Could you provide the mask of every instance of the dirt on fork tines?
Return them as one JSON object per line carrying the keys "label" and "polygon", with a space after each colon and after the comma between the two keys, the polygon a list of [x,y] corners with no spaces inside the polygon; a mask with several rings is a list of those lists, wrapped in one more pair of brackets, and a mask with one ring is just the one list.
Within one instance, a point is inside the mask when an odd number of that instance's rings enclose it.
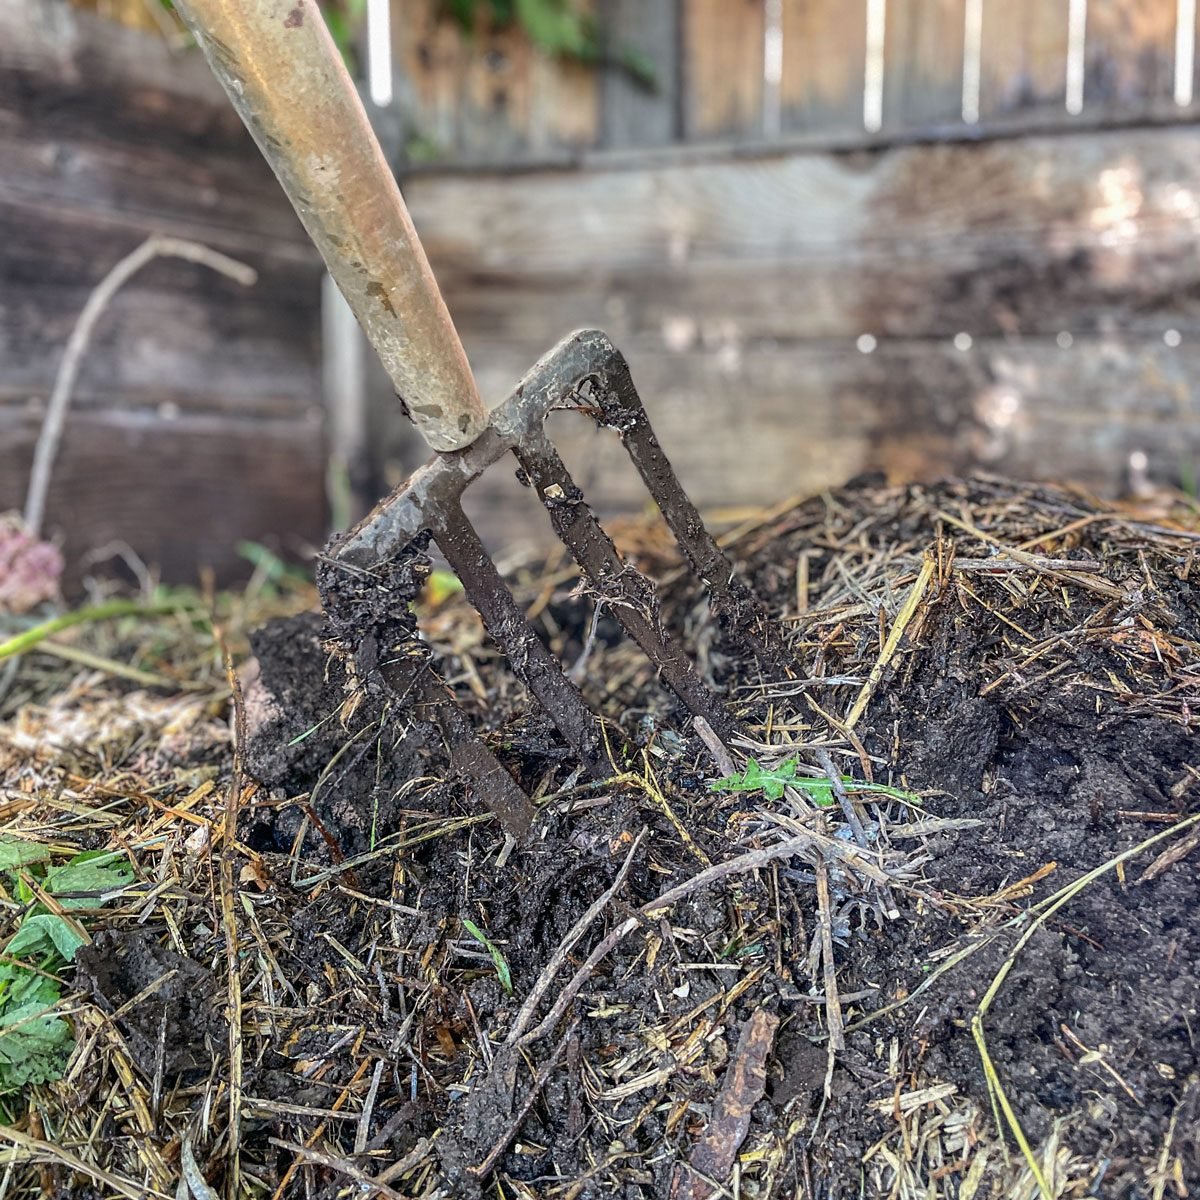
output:
{"label": "dirt on fork tines", "polygon": [[[869,480],[771,510],[726,537],[730,552],[776,618],[770,655],[756,660],[715,628],[654,528],[625,529],[621,549],[664,582],[663,615],[734,710],[742,734],[725,748],[707,743],[558,558],[515,581],[536,626],[606,717],[614,777],[588,785],[550,724],[532,708],[461,599],[427,593],[419,614],[434,660],[503,762],[538,801],[536,836],[515,846],[449,768],[437,740],[396,693],[370,686],[317,612],[261,629],[243,677],[248,738],[238,762],[220,737],[186,743],[217,772],[198,777],[180,757],[176,709],[100,754],[48,747],[45,731],[97,699],[96,687],[27,705],[0,729],[0,767],[15,795],[5,831],[78,848],[127,847],[140,882],[92,920],[71,1000],[78,1050],[64,1081],[34,1089],[13,1141],[13,1179],[55,1195],[216,1195],[704,1199],[712,1197],[1184,1197],[1200,1193],[1200,516],[1183,498],[1114,506],[1068,490],[981,479],[902,488]],[[102,825],[79,820],[85,801],[104,811]]]}

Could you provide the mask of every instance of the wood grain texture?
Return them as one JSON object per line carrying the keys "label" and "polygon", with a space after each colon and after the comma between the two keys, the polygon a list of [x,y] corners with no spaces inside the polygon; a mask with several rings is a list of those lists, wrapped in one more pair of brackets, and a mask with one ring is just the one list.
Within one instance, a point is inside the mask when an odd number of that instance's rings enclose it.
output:
{"label": "wood grain texture", "polygon": [[765,0],[682,0],[683,40],[684,135],[693,141],[714,138],[751,138],[761,136],[762,126]]}
{"label": "wood grain texture", "polygon": [[[681,0],[600,0],[597,10],[607,61],[601,77],[601,123],[599,143],[607,148],[667,145],[681,136],[679,48]],[[654,71],[654,87],[638,80],[620,66],[621,56],[631,49],[644,59]]]}
{"label": "wood grain texture", "polygon": [[863,125],[863,100],[866,54],[866,2],[840,0],[782,0],[783,71],[780,92],[783,130],[792,131],[860,131]]}
{"label": "wood grain texture", "polygon": [[1089,0],[1086,23],[1084,98],[1085,108],[1123,110],[1169,103],[1173,94],[1177,0]]}
{"label": "wood grain texture", "polygon": [[1050,114],[1061,117],[1065,114],[1069,0],[983,0],[981,41],[980,118],[984,120],[1021,114]]}
{"label": "wood grain texture", "polygon": [[530,342],[556,313],[563,325],[595,322],[695,345],[736,327],[738,340],[853,338],[865,330],[896,337],[1055,335],[1059,332],[1194,322],[1200,142],[1184,127],[977,143],[911,146],[868,155],[798,154],[642,169],[533,172],[514,176],[414,178],[407,185],[411,209],[441,280],[465,329]]}
{"label": "wood grain texture", "polygon": [[404,110],[409,154],[461,162],[494,163],[555,150],[595,146],[600,130],[600,81],[592,66],[550,57],[536,48],[519,26],[495,27],[481,7],[474,31],[466,33],[450,18],[440,0],[392,0],[392,33],[397,70],[396,93]]}
{"label": "wood grain texture", "polygon": [[[1171,351],[1158,338],[1080,337],[1065,351],[1052,339],[984,340],[962,353],[948,341],[887,340],[870,356],[849,345],[748,346],[736,360],[720,349],[674,354],[639,338],[622,341],[662,445],[696,503],[709,516],[843,483],[860,472],[879,470],[898,480],[922,480],[979,468],[1032,479],[1079,480],[1109,495],[1123,490],[1132,452],[1146,453],[1153,477],[1176,483],[1190,476],[1200,458],[1200,395],[1192,384],[1200,365],[1200,341]],[[612,433],[596,430],[586,418],[558,413],[552,435],[588,499],[608,518],[646,511],[646,494]],[[544,513],[501,463],[468,492],[469,510],[492,549],[508,552],[523,541],[551,544]],[[476,358],[484,386],[505,387],[529,365],[518,346],[478,346]]]}
{"label": "wood grain texture", "polygon": [[[181,415],[171,420],[156,412],[78,412],[69,419],[48,499],[46,528],[62,541],[69,589],[76,585],[88,553],[116,542],[130,547],[145,563],[159,567],[165,580],[196,584],[207,565],[223,580],[248,574],[250,565],[236,551],[242,539],[264,543],[289,558],[300,557],[322,540],[326,507],[320,483],[325,469],[320,422]],[[39,423],[38,414],[0,406],[0,511],[21,505]]]}
{"label": "wood grain texture", "polygon": [[[1187,455],[1200,455],[1200,418],[1186,382],[1200,347],[1200,264],[1193,250],[1200,217],[1200,143],[1187,129],[1166,128],[965,144],[912,146],[871,154],[797,154],[653,168],[412,179],[409,202],[487,397],[498,402],[539,355],[573,327],[605,327],[627,353],[660,433],[686,484],[706,508],[764,502],[878,466],[905,477],[980,465],[1021,475],[1080,478],[1108,489],[1119,484],[1130,452],[1142,449],[1161,478],[1178,478]],[[565,416],[568,457],[606,511],[642,507],[644,495],[613,444]],[[510,521],[541,523],[503,469],[482,484],[479,519],[494,532]],[[855,341],[866,331],[878,340],[874,354],[860,354]],[[1184,339],[1176,350],[1163,343],[1170,328]],[[953,344],[962,332],[972,341],[965,352]]]}
{"label": "wood grain texture", "polygon": [[883,118],[885,130],[918,129],[933,125],[959,123],[962,115],[962,77],[964,50],[965,0],[887,0],[884,47]]}
{"label": "wood grain texture", "polygon": [[[159,36],[116,26],[54,0],[0,6],[0,422],[6,431],[0,464],[1,507],[21,503],[32,450],[32,436],[71,330],[89,294],[111,267],[153,232],[192,239],[251,263],[260,277],[249,290],[192,264],[154,261],[124,286],[100,318],[75,387],[64,446],[53,475],[49,520],[66,533],[69,556],[118,536],[149,562],[161,561],[172,577],[194,580],[198,559],[188,559],[182,544],[189,539],[224,576],[246,570],[234,547],[238,538],[271,534],[312,541],[323,533],[322,407],[318,359],[319,263],[286,199],[198,54],[173,54]],[[183,529],[169,536],[166,513],[189,512]],[[192,436],[199,439],[194,466],[186,449]]]}

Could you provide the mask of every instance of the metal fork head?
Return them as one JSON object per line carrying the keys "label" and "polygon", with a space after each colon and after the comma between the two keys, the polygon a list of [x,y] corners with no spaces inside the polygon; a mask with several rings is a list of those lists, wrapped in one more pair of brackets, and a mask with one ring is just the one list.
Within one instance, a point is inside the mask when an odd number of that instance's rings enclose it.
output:
{"label": "metal fork head", "polygon": [[732,634],[759,643],[768,629],[756,599],[735,574],[680,485],[653,432],[625,360],[604,333],[586,330],[568,337],[542,358],[493,414],[490,427],[467,449],[438,455],[330,547],[325,571],[374,574],[380,565],[407,555],[431,534],[514,671],[544,707],[591,776],[603,777],[611,771],[597,717],[525,618],[462,509],[461,495],[485,470],[511,451],[547,510],[557,532],[578,563],[593,591],[652,661],[687,708],[725,736],[734,731],[732,718],[661,624],[653,584],[621,559],[543,429],[545,418],[554,408],[578,408],[617,432],[674,535],[687,564],[708,589],[714,617]]}

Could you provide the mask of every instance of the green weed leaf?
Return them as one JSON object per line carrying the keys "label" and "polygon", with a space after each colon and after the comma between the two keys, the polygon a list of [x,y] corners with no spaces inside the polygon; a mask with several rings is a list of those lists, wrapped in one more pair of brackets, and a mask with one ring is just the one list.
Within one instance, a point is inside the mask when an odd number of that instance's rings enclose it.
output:
{"label": "green weed leaf", "polygon": [[55,980],[12,965],[0,966],[0,1094],[16,1093],[31,1084],[46,1082],[59,1078],[64,1071],[72,1049],[73,1041],[70,1026],[51,1011],[61,996],[61,989]]}
{"label": "green weed leaf", "polygon": [[116,861],[120,856],[111,852],[84,852],[63,865],[49,869],[46,873],[44,887],[67,909],[93,909],[101,906],[106,896],[131,884],[135,877],[126,862]]}
{"label": "green weed leaf", "polygon": [[782,798],[786,786],[794,786],[797,782],[797,760],[793,758],[780,763],[776,767],[764,770],[755,759],[749,758],[744,772],[728,776],[709,784],[711,791],[744,792],[761,792],[769,799],[776,800]]}
{"label": "green weed leaf", "polygon": [[507,994],[512,995],[513,989],[510,970],[507,963],[500,950],[474,922],[464,918],[462,924],[469,934],[485,947],[492,959],[500,983]]}
{"label": "green weed leaf", "polygon": [[[797,776],[797,759],[790,759],[770,769],[764,769],[753,759],[748,759],[745,771],[711,782],[708,787],[715,792],[762,792],[768,799],[775,800],[782,798],[786,786],[802,791],[816,806],[827,807],[834,805],[836,800],[832,783],[828,778]],[[887,796],[920,807],[920,798],[904,790],[857,780],[843,776],[841,782],[846,792],[854,794],[869,794]]]}
{"label": "green weed leaf", "polygon": [[86,941],[65,918],[53,913],[39,913],[25,917],[3,952],[12,957],[39,958],[47,954],[55,954],[67,963],[72,962],[77,951]]}
{"label": "green weed leaf", "polygon": [[40,844],[7,837],[0,837],[0,871],[13,871],[26,866],[47,861],[50,857],[50,848]]}

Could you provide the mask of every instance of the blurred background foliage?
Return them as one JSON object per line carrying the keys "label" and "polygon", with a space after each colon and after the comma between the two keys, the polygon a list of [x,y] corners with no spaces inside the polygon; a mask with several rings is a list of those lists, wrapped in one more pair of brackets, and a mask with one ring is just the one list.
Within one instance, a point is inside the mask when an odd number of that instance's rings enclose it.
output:
{"label": "blurred background foliage", "polygon": [[[470,35],[483,29],[496,30],[518,28],[545,54],[589,65],[612,65],[624,70],[645,87],[653,90],[657,81],[652,61],[634,45],[607,48],[601,23],[576,0],[442,0],[442,10],[447,20],[452,20]],[[172,0],[71,0],[76,7],[89,10],[132,27],[158,30],[173,38],[186,36],[173,10]],[[366,0],[322,0],[320,7],[330,31],[351,68],[356,70],[359,33],[365,18]]]}

